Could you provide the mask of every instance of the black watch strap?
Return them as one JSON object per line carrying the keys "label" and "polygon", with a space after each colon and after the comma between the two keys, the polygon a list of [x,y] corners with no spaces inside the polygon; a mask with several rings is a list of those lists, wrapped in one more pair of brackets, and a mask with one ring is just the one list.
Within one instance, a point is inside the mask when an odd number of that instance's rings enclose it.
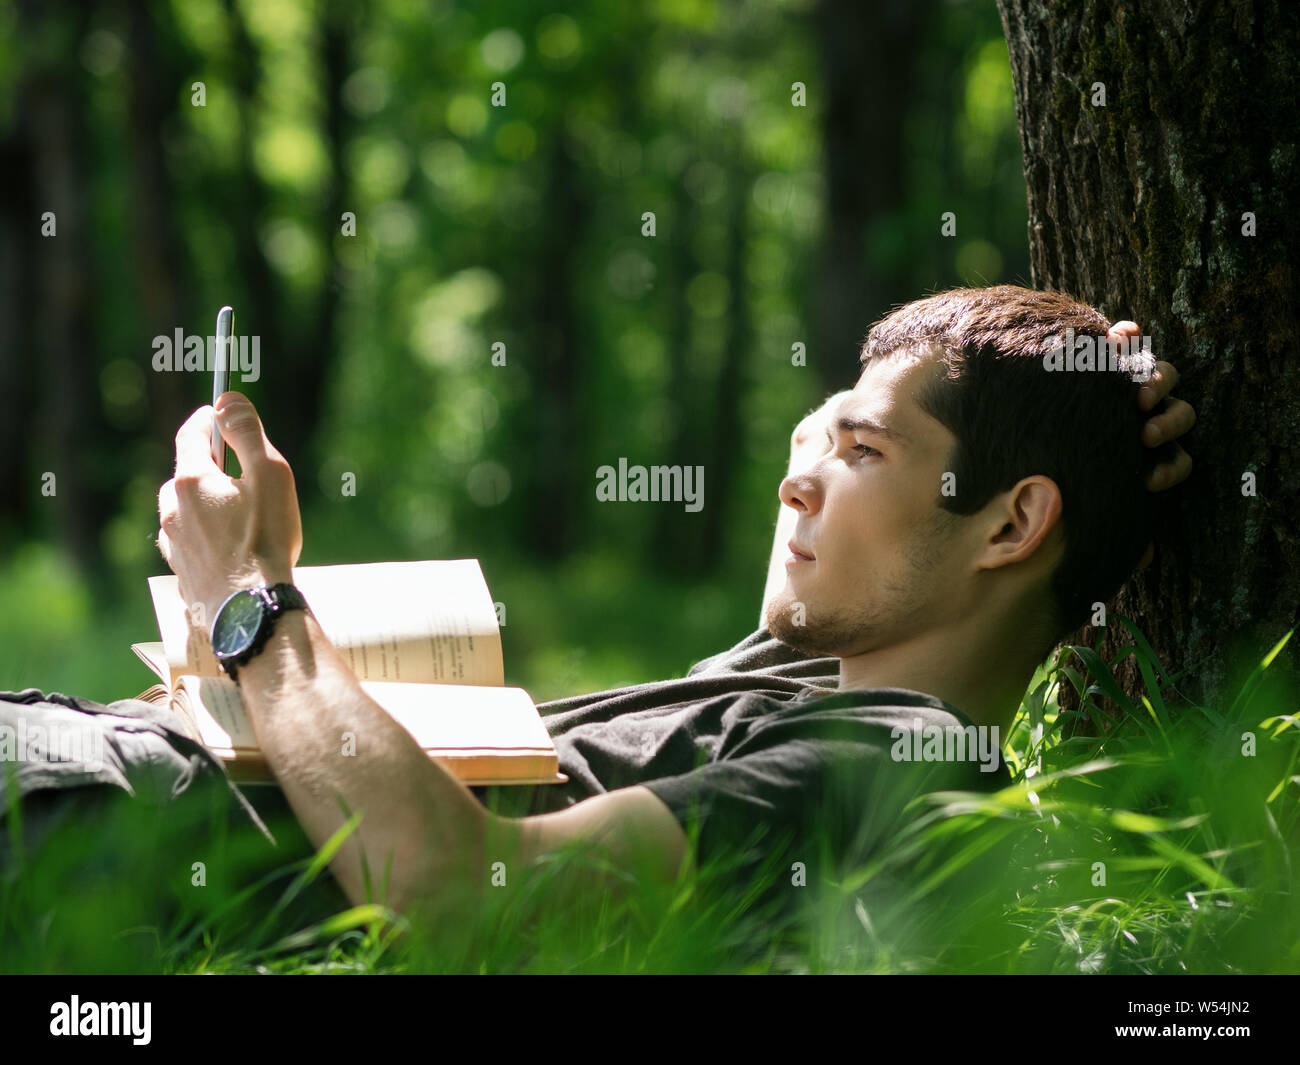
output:
{"label": "black watch strap", "polygon": [[234,658],[220,659],[220,663],[231,679],[238,683],[238,668],[248,662],[264,648],[270,637],[276,622],[283,613],[297,609],[309,609],[301,592],[293,583],[281,582],[273,585],[263,585],[250,590],[261,598],[264,608],[261,622],[253,642],[244,653]]}
{"label": "black watch strap", "polygon": [[277,617],[283,611],[295,609],[307,609],[307,604],[299,589],[290,582],[282,582],[272,585],[263,586],[264,596],[270,606],[272,617]]}

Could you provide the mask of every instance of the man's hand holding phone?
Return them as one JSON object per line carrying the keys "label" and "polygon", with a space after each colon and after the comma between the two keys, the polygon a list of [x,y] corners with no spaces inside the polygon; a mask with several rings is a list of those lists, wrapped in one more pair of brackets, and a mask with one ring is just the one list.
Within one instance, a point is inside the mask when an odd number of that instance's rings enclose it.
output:
{"label": "man's hand holding phone", "polygon": [[[234,591],[266,583],[288,582],[301,551],[302,528],[293,474],[286,460],[269,441],[253,404],[239,392],[224,392],[214,405],[198,408],[176,434],[176,475],[160,487],[158,549],[180,580],[181,594],[189,605],[200,604],[205,612],[199,624],[209,625],[223,601]],[[213,459],[214,427],[234,451],[242,472],[237,480],[226,475]]]}

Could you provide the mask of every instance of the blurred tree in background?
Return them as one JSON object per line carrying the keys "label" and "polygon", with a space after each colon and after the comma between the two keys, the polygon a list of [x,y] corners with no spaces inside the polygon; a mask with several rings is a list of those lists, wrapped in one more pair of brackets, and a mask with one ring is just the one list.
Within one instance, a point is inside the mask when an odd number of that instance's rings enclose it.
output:
{"label": "blurred tree in background", "polygon": [[[992,1],[668,0],[632,5],[313,0],[124,0],[101,3],[0,2],[0,447],[0,687],[60,689],[106,700],[134,694],[149,681],[125,646],[154,632],[143,576],[166,570],[155,549],[157,487],[171,474],[174,430],[210,393],[209,375],[154,370],[154,337],[210,333],[220,305],[235,306],[237,333],[260,337],[261,378],[244,386],[297,475],[309,563],[476,556],[505,612],[507,678],[542,699],[678,673],[753,629],[793,425],[829,392],[853,385],[861,336],[892,304],[959,283],[1027,282],[1026,201],[1007,48]],[[627,463],[704,466],[704,505],[597,502],[596,469]]]}

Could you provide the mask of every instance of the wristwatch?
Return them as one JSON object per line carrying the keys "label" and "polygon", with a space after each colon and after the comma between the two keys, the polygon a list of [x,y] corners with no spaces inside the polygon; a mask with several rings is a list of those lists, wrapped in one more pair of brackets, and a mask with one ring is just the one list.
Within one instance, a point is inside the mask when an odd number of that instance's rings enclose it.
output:
{"label": "wristwatch", "polygon": [[266,644],[277,620],[285,611],[308,608],[301,592],[291,583],[284,582],[272,585],[264,585],[235,592],[222,603],[213,621],[211,632],[211,643],[219,663],[232,680],[238,681],[237,669],[255,656]]}

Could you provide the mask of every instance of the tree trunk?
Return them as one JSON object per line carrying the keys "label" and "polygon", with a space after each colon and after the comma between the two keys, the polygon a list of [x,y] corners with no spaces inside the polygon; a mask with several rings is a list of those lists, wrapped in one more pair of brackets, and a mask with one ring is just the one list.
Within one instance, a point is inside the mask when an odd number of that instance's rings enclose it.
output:
{"label": "tree trunk", "polygon": [[[166,45],[159,47],[159,13],[134,4],[125,13],[131,61],[127,66],[126,130],[129,150],[126,154],[131,168],[130,190],[133,243],[129,262],[136,275],[143,318],[139,332],[141,351],[149,352],[149,337],[171,335],[177,327],[196,333],[201,322],[187,317],[191,302],[184,297],[191,272],[176,225],[176,196],[164,151],[167,123],[173,119],[181,83]],[[146,374],[152,437],[167,442],[203,398],[203,388],[183,374],[150,372]]]}
{"label": "tree trunk", "polygon": [[[1029,203],[1032,274],[1035,287],[1066,291],[1098,307],[1112,320],[1133,319],[1152,337],[1154,354],[1179,368],[1178,394],[1196,407],[1199,425],[1186,444],[1197,465],[1190,479],[1160,500],[1155,562],[1128,585],[1113,608],[1137,621],[1167,668],[1190,670],[1180,692],[1215,704],[1240,681],[1243,666],[1257,660],[1295,623],[1300,595],[1300,479],[1297,475],[1300,380],[1296,378],[1297,280],[1291,258],[1300,240],[1299,65],[1300,9],[1282,0],[1222,4],[1211,0],[1149,0],[1141,5],[1095,2],[1044,5],[1035,0],[999,0],[1014,78]],[[1129,640],[1112,615],[1102,646],[1108,659]],[[1273,669],[1295,677],[1294,641]],[[1129,692],[1142,690],[1130,660],[1118,675]],[[1085,628],[1066,642],[1093,644],[1098,634]]]}
{"label": "tree trunk", "polygon": [[[34,345],[27,357],[40,379],[35,392],[42,400],[31,429],[38,476],[52,475],[52,501],[60,540],[87,580],[105,581],[100,531],[116,504],[117,490],[103,456],[112,452],[102,414],[98,386],[100,366],[95,315],[96,290],[88,251],[92,226],[85,78],[71,52],[31,63],[19,92],[19,113],[24,120],[32,151],[33,195],[38,213],[53,212],[55,233],[42,239],[30,268],[35,279],[32,338]],[[24,4],[20,17],[20,38],[37,41],[61,33],[80,41],[90,16],[81,11],[72,22]],[[38,228],[43,222],[38,216],[27,223]]]}
{"label": "tree trunk", "polygon": [[[234,275],[224,280],[232,288],[238,278],[238,291],[246,303],[234,302],[236,334],[260,337],[260,389],[265,397],[260,413],[273,424],[274,444],[301,476],[307,471],[302,406],[323,368],[317,369],[304,381],[299,368],[302,364],[296,348],[301,340],[284,327],[285,297],[264,250],[260,231],[272,214],[269,191],[259,175],[254,158],[256,124],[263,110],[259,95],[262,72],[262,50],[249,31],[241,4],[224,0],[235,62],[230,79],[238,115],[235,157],[239,174],[225,188],[228,199],[222,209],[234,241]],[[204,335],[212,325],[206,312],[202,318]],[[231,382],[238,391],[249,390],[235,377]]]}
{"label": "tree trunk", "polygon": [[566,556],[573,549],[576,533],[572,515],[583,512],[589,476],[584,476],[580,445],[586,397],[583,382],[584,349],[576,280],[576,257],[590,209],[584,178],[573,157],[561,123],[556,133],[547,173],[547,219],[538,260],[536,349],[532,356],[531,394],[534,398],[530,436],[537,455],[545,458],[536,464],[528,502],[531,545],[537,557],[551,561]]}
{"label": "tree trunk", "polygon": [[34,426],[30,412],[36,408],[36,374],[33,370],[36,326],[29,311],[36,301],[30,264],[38,258],[40,237],[35,191],[28,177],[33,170],[32,145],[24,127],[16,122],[0,141],[0,174],[6,175],[6,190],[0,197],[0,396],[4,397],[6,416],[0,420],[0,505],[0,535],[20,539],[33,530],[33,508],[40,497],[29,460]]}
{"label": "tree trunk", "polygon": [[824,392],[841,390],[856,373],[858,351],[866,334],[867,316],[880,314],[892,304],[915,297],[901,281],[869,268],[868,243],[872,225],[905,199],[905,143],[903,133],[922,49],[923,27],[934,17],[934,0],[821,0],[815,11],[815,26],[827,97],[822,132],[826,200],[824,232],[821,237],[813,352],[809,365],[816,368]]}
{"label": "tree trunk", "polygon": [[[692,344],[692,311],[686,296],[687,285],[700,268],[693,241],[686,235],[694,233],[701,220],[699,204],[680,180],[674,183],[674,201],[671,213],[676,231],[669,239],[667,282],[673,295],[666,329],[669,370],[670,421],[664,436],[670,441],[661,460],[669,464],[705,464],[706,476],[711,472],[703,460],[708,429],[710,393],[705,390],[697,376],[699,360]],[[699,577],[704,568],[699,561],[697,526],[687,524],[680,508],[656,507],[651,554],[657,567],[679,576]],[[713,491],[710,478],[708,491]]]}

